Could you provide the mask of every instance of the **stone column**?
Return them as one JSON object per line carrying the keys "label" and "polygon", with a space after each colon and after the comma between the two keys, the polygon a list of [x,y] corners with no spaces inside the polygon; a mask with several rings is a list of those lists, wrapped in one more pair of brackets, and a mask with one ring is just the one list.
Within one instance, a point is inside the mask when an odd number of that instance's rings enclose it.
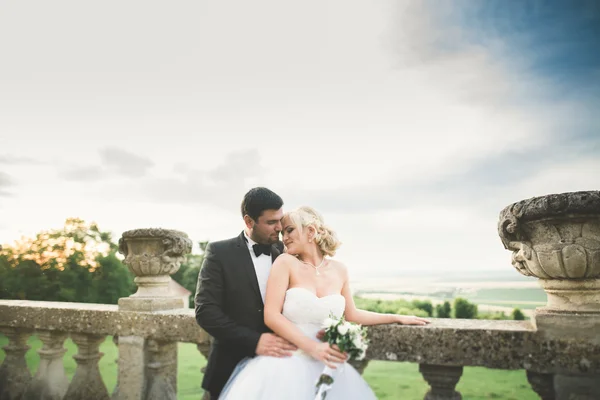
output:
{"label": "stone column", "polygon": [[67,337],[67,333],[52,331],[37,331],[37,335],[43,343],[43,347],[38,352],[40,355],[40,360],[37,372],[24,394],[22,399],[60,400],[63,398],[67,390],[69,383],[64,371],[63,356],[67,350],[63,346],[64,342]]}
{"label": "stone column", "polygon": [[9,341],[8,345],[4,346],[6,356],[0,368],[0,400],[15,400],[20,399],[32,377],[26,365],[25,354],[30,348],[26,343],[31,332],[21,331],[15,328],[3,328],[3,333],[8,337]]}
{"label": "stone column", "polygon": [[78,400],[82,399],[99,400],[109,400],[108,392],[102,380],[98,366],[98,362],[103,355],[99,350],[100,344],[105,340],[105,336],[81,334],[71,334],[72,341],[78,346],[78,353],[73,357],[77,363],[77,369],[63,400]]}
{"label": "stone column", "polygon": [[[600,292],[600,191],[584,191],[569,193],[555,194],[528,199],[509,205],[501,212],[498,227],[499,235],[506,249],[512,251],[512,265],[523,275],[537,277],[548,298],[547,305],[536,310],[533,321],[540,335],[544,338],[552,340],[575,340],[595,346],[600,345]],[[600,399],[600,376],[580,375],[581,381],[577,384],[577,375],[570,375],[568,379],[563,379],[558,375],[553,379],[558,400],[590,394]],[[598,382],[590,386],[589,381]],[[585,387],[585,394],[580,392]]]}
{"label": "stone column", "polygon": [[[126,311],[151,312],[172,309],[184,308],[188,306],[182,298],[171,293],[169,289],[170,275],[176,272],[187,254],[191,251],[192,243],[185,233],[173,230],[157,229],[140,229],[124,232],[119,242],[119,250],[125,257],[124,262],[136,276],[134,280],[138,288],[137,292],[129,297],[119,299],[119,311]],[[114,397],[120,400],[139,400],[147,398],[147,390],[157,393],[152,387],[162,388],[162,385],[156,386],[155,381],[148,381],[146,371],[147,359],[154,357],[148,349],[144,338],[133,336],[120,336],[118,341],[119,353],[119,363],[118,390]],[[158,348],[161,359],[177,360],[176,346]],[[172,382],[172,388],[176,390],[176,382]],[[172,379],[177,379],[175,374]]]}
{"label": "stone column", "polygon": [[430,386],[430,388],[423,400],[461,400],[462,398],[461,394],[455,390],[455,388],[461,377],[463,372],[463,366],[445,366],[425,364],[420,364],[419,370]]}

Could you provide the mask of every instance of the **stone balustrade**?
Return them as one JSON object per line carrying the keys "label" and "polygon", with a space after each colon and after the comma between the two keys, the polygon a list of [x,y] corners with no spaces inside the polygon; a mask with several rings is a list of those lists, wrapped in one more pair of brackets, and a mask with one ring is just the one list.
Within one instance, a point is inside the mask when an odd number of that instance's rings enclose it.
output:
{"label": "stone balustrade", "polygon": [[[370,360],[406,361],[418,363],[420,372],[431,387],[424,399],[433,400],[460,399],[461,395],[455,390],[464,366],[479,366],[501,369],[524,369],[532,388],[543,400],[600,399],[600,192],[577,192],[533,198],[512,204],[501,212],[498,229],[503,245],[513,253],[513,265],[521,274],[538,277],[549,298],[547,306],[536,310],[532,321],[498,321],[435,319],[426,328],[392,325],[371,327],[369,331],[371,341],[366,360],[358,366],[361,371]],[[25,399],[175,399],[177,394],[177,342],[194,342],[205,357],[209,350],[209,336],[196,325],[193,311],[184,307],[181,298],[173,296],[168,291],[169,275],[177,271],[180,262],[192,245],[185,233],[160,229],[141,229],[124,233],[119,245],[126,264],[136,276],[137,293],[120,301],[118,306],[109,305],[0,300],[0,332],[9,338],[4,362],[0,368],[0,400]],[[98,372],[99,346],[108,334],[114,337],[119,351],[118,384],[110,396]],[[43,341],[37,373],[32,378],[26,366],[27,338],[34,333]],[[68,335],[78,346],[76,375],[68,382],[63,368],[64,342]]]}
{"label": "stone balustrade", "polygon": [[[120,311],[116,305],[0,300],[0,332],[9,337],[10,343],[5,349],[7,356],[1,368],[0,382],[11,391],[1,399],[17,399],[16,393],[26,393],[31,398],[41,398],[40,393],[46,394],[43,398],[62,399],[108,399],[109,395],[98,373],[99,345],[107,335],[118,337],[120,356],[126,364],[131,349],[147,347],[149,353],[145,363],[129,366],[119,363],[119,384],[113,398],[155,398],[176,399],[176,359],[169,358],[177,342],[197,343],[201,348],[209,343],[209,336],[197,326],[192,309],[184,309],[143,312]],[[457,398],[458,394],[451,396],[462,372],[463,366],[480,366],[499,369],[525,369],[534,390],[540,394],[546,391],[553,393],[552,378],[555,374],[583,374],[591,377],[600,373],[600,344],[547,337],[538,331],[530,321],[504,321],[435,319],[427,327],[417,327],[393,325],[370,327],[369,332],[371,343],[367,360],[407,361],[420,364],[420,371],[431,387],[430,399],[444,399]],[[45,343],[40,352],[40,367],[36,376],[32,378],[24,365],[27,337],[34,333]],[[70,383],[66,381],[62,360],[65,350],[62,345],[68,335],[78,347],[76,374]],[[130,397],[123,381],[138,382],[141,397]]]}

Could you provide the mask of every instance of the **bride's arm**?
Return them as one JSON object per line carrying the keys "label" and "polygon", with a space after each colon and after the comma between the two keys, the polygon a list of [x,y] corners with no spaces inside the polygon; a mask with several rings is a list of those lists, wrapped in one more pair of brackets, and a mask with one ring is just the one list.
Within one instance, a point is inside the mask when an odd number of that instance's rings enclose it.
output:
{"label": "bride's arm", "polygon": [[290,269],[290,264],[295,261],[291,255],[283,254],[277,258],[272,267],[269,277],[266,290],[264,314],[265,324],[275,333],[279,336],[287,340],[316,359],[322,361],[330,367],[335,368],[335,365],[331,362],[341,362],[345,361],[345,356],[341,353],[332,348],[326,343],[320,343],[308,337],[289,320],[282,315],[283,304],[285,299],[286,292],[289,287]]}
{"label": "bride's arm", "polygon": [[283,304],[285,299],[286,292],[289,286],[290,269],[290,263],[289,256],[284,254],[277,258],[272,267],[268,280],[266,291],[264,313],[265,324],[276,334],[292,343],[302,350],[306,351],[316,343],[301,332],[294,324],[282,315]]}
{"label": "bride's arm", "polygon": [[344,280],[344,284],[342,290],[342,295],[346,298],[345,319],[348,321],[363,325],[372,325],[396,323],[411,325],[425,325],[430,322],[420,317],[410,316],[406,316],[395,314],[386,314],[357,309],[350,289],[347,269],[343,266]]}

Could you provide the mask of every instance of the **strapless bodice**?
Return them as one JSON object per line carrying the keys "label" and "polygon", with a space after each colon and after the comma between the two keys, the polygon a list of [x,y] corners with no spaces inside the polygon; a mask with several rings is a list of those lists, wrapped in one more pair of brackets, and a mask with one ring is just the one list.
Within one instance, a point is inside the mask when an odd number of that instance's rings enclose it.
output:
{"label": "strapless bodice", "polygon": [[340,318],[343,314],[345,309],[345,298],[340,294],[335,294],[319,297],[306,288],[295,287],[287,290],[283,306],[283,315],[297,326],[308,336],[315,337],[317,333],[322,327],[324,320],[328,317]]}

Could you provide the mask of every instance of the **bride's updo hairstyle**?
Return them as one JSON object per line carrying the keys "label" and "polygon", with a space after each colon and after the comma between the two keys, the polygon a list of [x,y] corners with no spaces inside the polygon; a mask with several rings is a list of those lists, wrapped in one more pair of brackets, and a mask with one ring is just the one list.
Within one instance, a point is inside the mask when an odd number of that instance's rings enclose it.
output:
{"label": "bride's updo hairstyle", "polygon": [[290,218],[293,223],[300,232],[302,232],[304,228],[311,226],[316,230],[314,239],[323,254],[327,256],[334,256],[337,249],[340,247],[341,243],[337,237],[336,233],[324,223],[323,217],[315,210],[312,207],[304,206],[290,212],[286,213],[284,217]]}

